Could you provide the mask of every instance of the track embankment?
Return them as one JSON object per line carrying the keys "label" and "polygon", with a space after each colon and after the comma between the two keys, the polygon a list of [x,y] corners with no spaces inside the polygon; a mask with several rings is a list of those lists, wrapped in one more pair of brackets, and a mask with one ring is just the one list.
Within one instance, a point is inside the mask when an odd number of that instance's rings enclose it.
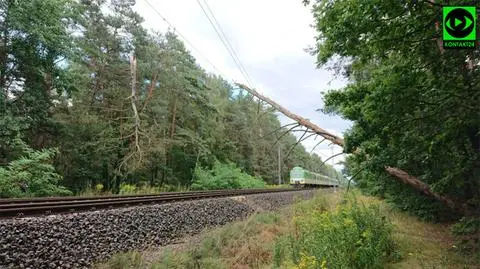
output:
{"label": "track embankment", "polygon": [[239,195],[246,195],[260,193],[272,193],[290,191],[298,191],[298,189],[284,188],[279,188],[275,189],[244,189],[203,191],[177,192],[143,195],[118,195],[104,196],[82,197],[57,197],[35,198],[7,199],[0,199],[0,217],[17,217],[52,214],[57,213],[70,213],[84,211],[90,211],[107,208],[125,207],[139,205],[166,203],[180,201],[218,197],[225,197]]}
{"label": "track embankment", "polygon": [[315,194],[313,190],[255,194],[232,197],[213,198],[151,205],[147,205],[55,215],[19,218],[13,218],[0,220],[0,268],[90,268],[93,263],[105,260],[115,253],[134,249],[141,250],[153,247],[165,245],[182,236],[196,234],[209,227],[223,225],[229,222],[244,218],[258,210],[273,210],[293,202],[299,198],[308,198]]}

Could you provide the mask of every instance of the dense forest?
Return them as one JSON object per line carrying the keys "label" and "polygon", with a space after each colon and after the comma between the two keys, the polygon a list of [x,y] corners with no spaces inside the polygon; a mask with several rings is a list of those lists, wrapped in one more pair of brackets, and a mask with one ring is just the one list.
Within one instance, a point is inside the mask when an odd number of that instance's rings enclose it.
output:
{"label": "dense forest", "polygon": [[[349,83],[345,88],[329,92],[325,97],[326,105],[324,112],[337,114],[354,122],[353,126],[345,135],[345,151],[349,154],[347,170],[362,189],[387,199],[399,207],[427,218],[452,217],[451,210],[460,215],[478,215],[480,211],[480,88],[478,41],[476,49],[462,50],[447,50],[443,48],[441,37],[442,7],[446,1],[394,1],[348,0],[326,1],[313,1],[313,12],[318,43],[311,51],[317,57],[319,66],[331,66],[342,76],[348,77]],[[432,188],[428,193],[423,186],[408,185],[386,172],[385,167],[399,167]],[[463,5],[464,1],[448,1],[448,6]]]}
{"label": "dense forest", "polygon": [[189,187],[196,179],[222,169],[258,177],[268,183],[276,183],[278,176],[278,147],[281,151],[282,179],[288,179],[288,170],[298,165],[317,172],[336,173],[331,166],[323,165],[319,156],[307,153],[301,144],[289,151],[298,142],[293,134],[281,135],[289,129],[282,127],[274,111],[248,94],[234,87],[223,78],[204,72],[174,32],[155,33],[142,28],[142,18],[132,10],[135,0],[34,0],[30,1],[2,0],[0,20],[0,114],[0,197],[70,194],[101,186],[103,191],[118,192],[120,184],[145,185],[153,187]]}
{"label": "dense forest", "polygon": [[[0,107],[0,195],[6,197],[79,193],[101,185],[102,190],[117,193],[121,184],[165,188],[189,188],[194,183],[227,171],[248,181],[260,178],[269,185],[278,181],[278,148],[281,152],[282,179],[288,179],[288,170],[297,165],[326,174],[338,174],[318,156],[309,154],[300,143],[291,151],[298,139],[287,130],[292,126],[281,126],[274,109],[219,76],[208,73],[200,67],[174,31],[156,33],[142,27],[142,18],[132,10],[135,0],[36,0],[30,1],[2,0],[0,10],[0,84],[2,89]],[[461,214],[478,214],[480,195],[480,97],[478,69],[479,50],[444,50],[441,44],[441,4],[430,1],[318,1],[312,4],[318,43],[310,52],[317,57],[319,66],[329,66],[349,80],[347,87],[326,93],[324,112],[341,115],[355,124],[345,135],[345,152],[350,153],[345,170],[364,191],[385,198],[400,207],[427,218],[452,216],[452,211]],[[436,196],[427,195],[386,172],[385,167],[398,167],[428,185]],[[450,201],[463,207],[451,206],[443,201]]]}

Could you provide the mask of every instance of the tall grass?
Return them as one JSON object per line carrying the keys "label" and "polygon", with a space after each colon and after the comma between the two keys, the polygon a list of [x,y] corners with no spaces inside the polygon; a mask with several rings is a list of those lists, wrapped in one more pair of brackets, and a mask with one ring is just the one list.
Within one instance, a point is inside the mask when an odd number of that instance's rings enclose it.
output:
{"label": "tall grass", "polygon": [[[141,184],[137,185],[133,184],[121,183],[119,190],[119,194],[123,195],[134,194],[155,194],[163,192],[184,192],[189,191],[189,187],[178,185],[171,185],[165,184],[160,187],[152,186],[148,184]],[[93,187],[87,188],[77,195],[80,196],[93,196],[112,195],[112,191],[105,191],[102,184],[97,184]]]}
{"label": "tall grass", "polygon": [[323,203],[317,203],[316,209],[311,207],[309,213],[301,209],[301,214],[295,214],[292,221],[292,231],[288,234],[278,238],[274,248],[274,266],[278,268],[282,267],[303,269],[318,268],[382,268],[393,252],[394,246],[392,235],[392,226],[382,214],[379,207],[375,205],[364,205],[356,201],[355,197],[349,197],[333,210],[327,210],[327,205]]}
{"label": "tall grass", "polygon": [[270,264],[272,256],[272,251],[271,247],[274,242],[276,234],[282,225],[280,215],[276,213],[264,213],[251,216],[247,220],[228,224],[221,228],[206,233],[199,242],[184,251],[177,251],[165,250],[153,261],[147,262],[140,252],[131,252],[116,254],[106,263],[102,265],[97,265],[95,269],[121,269],[134,268],[177,269],[196,269],[201,268],[216,269],[239,268],[248,268],[259,269]]}

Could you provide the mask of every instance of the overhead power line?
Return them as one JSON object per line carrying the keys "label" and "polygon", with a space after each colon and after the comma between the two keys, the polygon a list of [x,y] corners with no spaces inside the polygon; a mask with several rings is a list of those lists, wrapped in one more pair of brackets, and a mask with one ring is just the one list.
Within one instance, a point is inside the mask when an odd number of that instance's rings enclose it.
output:
{"label": "overhead power line", "polygon": [[232,58],[235,64],[245,79],[249,86],[254,88],[251,81],[250,77],[244,66],[232,46],[224,32],[220,24],[216,18],[213,12],[206,1],[206,0],[203,1],[210,15],[207,12],[200,1],[201,0],[197,0],[197,2],[213,28],[217,34],[217,35],[227,50],[229,54]]}
{"label": "overhead power line", "polygon": [[218,27],[219,30],[231,51],[236,58],[240,66],[245,74],[247,78],[247,83],[248,81],[251,85],[251,78],[248,73],[242,62],[241,63],[240,59],[233,48],[228,38],[224,32],[220,24],[216,18],[207,1],[205,0],[204,1],[204,2],[208,11],[209,11],[212,16],[213,19]]}
{"label": "overhead power line", "polygon": [[194,50],[206,61],[213,67],[215,71],[216,71],[222,76],[226,79],[227,77],[204,55],[203,54],[195,45],[191,42],[171,23],[147,0],[144,0],[146,4],[150,6],[155,13],[164,21],[168,24],[168,26],[172,28],[175,33],[176,33]]}

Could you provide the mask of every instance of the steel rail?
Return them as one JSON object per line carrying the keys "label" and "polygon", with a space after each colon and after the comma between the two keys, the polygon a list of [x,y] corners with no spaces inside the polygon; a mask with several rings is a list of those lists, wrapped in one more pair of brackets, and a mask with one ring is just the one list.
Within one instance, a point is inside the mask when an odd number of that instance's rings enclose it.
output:
{"label": "steel rail", "polygon": [[[0,218],[7,217],[39,215],[55,213],[73,212],[95,210],[104,208],[125,207],[135,205],[153,204],[157,203],[178,201],[209,198],[262,193],[268,193],[292,191],[297,191],[303,189],[280,188],[278,189],[253,189],[231,190],[202,191],[196,192],[167,193],[155,195],[141,196],[120,196],[110,197],[106,199],[103,196],[102,198],[75,200],[69,199],[61,200],[29,199],[25,199],[20,203],[6,203],[0,204]],[[62,197],[65,198],[73,198],[71,197]]]}
{"label": "steel rail", "polygon": [[[45,197],[41,197],[19,198],[0,198],[0,205],[3,204],[30,203],[37,202],[66,201],[71,201],[92,200],[109,199],[113,199],[133,197],[149,197],[163,195],[172,195],[188,193],[204,193],[210,191],[189,191],[185,192],[162,192],[154,194],[142,194],[120,195],[112,195],[90,196],[67,196]],[[221,190],[211,190],[214,191],[223,191]]]}
{"label": "steel rail", "polygon": [[[125,196],[117,195],[119,196],[101,197],[95,197],[92,199],[80,199],[82,200],[66,199],[64,200],[59,197],[54,197],[59,199],[51,200],[30,200],[26,199],[21,202],[16,201],[13,203],[4,202],[6,203],[0,203],[0,209],[9,208],[32,207],[43,206],[66,205],[73,205],[87,203],[101,203],[119,201],[135,201],[140,200],[144,201],[153,200],[160,198],[173,197],[193,197],[200,196],[206,194],[210,195],[221,194],[227,191],[231,193],[240,192],[245,190],[212,190],[214,191],[188,192],[175,192],[162,194],[139,196]],[[249,191],[255,191],[254,189]]]}

